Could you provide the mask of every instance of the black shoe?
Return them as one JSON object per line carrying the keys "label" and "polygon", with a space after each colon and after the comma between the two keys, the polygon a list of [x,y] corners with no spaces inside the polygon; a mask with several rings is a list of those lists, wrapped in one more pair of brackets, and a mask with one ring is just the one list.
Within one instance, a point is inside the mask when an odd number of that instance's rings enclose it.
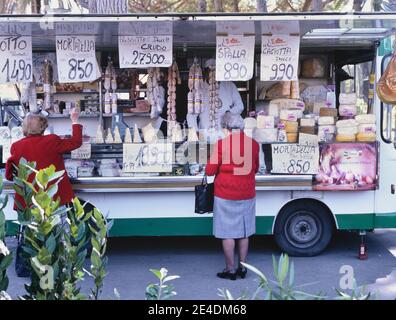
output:
{"label": "black shoe", "polygon": [[238,267],[237,271],[236,269],[236,274],[243,279],[245,278],[247,273],[247,269],[242,267]]}
{"label": "black shoe", "polygon": [[234,280],[236,280],[237,276],[237,273],[235,272],[233,272],[229,270],[224,269],[223,272],[216,273],[218,274],[216,275],[220,278]]}

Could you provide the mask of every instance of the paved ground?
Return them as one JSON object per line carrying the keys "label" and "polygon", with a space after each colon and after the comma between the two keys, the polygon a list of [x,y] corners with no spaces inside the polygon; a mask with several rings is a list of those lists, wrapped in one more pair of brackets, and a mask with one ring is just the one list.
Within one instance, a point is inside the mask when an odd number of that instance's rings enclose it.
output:
{"label": "paved ground", "polygon": [[[174,282],[179,299],[218,299],[217,288],[228,288],[236,297],[245,290],[251,291],[256,287],[255,277],[250,273],[246,279],[234,281],[217,279],[215,273],[223,268],[223,260],[220,244],[217,240],[209,237],[193,237],[159,238],[150,238],[125,238],[111,239],[108,250],[109,256],[108,275],[102,297],[114,299],[114,287],[118,290],[122,299],[143,299],[146,285],[156,279],[149,271],[150,268],[166,267],[170,273],[182,276]],[[364,261],[357,259],[359,238],[356,234],[347,232],[338,232],[327,251],[320,256],[308,258],[293,258],[295,266],[297,284],[312,284],[305,286],[304,290],[312,293],[323,292],[331,296],[336,296],[334,288],[339,286],[340,275],[339,270],[342,265],[349,265],[353,267],[355,276],[359,285],[369,285],[370,290],[379,291],[381,299],[396,299],[396,268],[396,229],[391,230],[378,230],[373,234],[367,236],[369,259]],[[268,277],[272,279],[272,254],[279,255],[280,253],[271,236],[252,237],[249,262],[263,271]],[[10,281],[9,293],[14,297],[23,293],[23,284],[26,280],[15,276],[13,268],[9,271]],[[12,240],[8,245],[13,246]]]}

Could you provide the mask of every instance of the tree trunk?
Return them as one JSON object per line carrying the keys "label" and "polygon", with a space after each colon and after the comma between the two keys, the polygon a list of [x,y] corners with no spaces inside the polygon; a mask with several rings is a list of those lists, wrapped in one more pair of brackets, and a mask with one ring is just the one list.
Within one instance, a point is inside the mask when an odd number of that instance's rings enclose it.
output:
{"label": "tree trunk", "polygon": [[128,11],[128,1],[126,0],[90,0],[89,3],[89,12],[91,13],[108,14],[127,13]]}
{"label": "tree trunk", "polygon": [[206,0],[198,0],[198,12],[207,12],[207,4]]}
{"label": "tree trunk", "polygon": [[259,12],[268,12],[267,3],[267,1],[265,0],[256,0],[256,11]]}
{"label": "tree trunk", "polygon": [[239,9],[239,0],[233,0],[233,12],[237,12],[241,11]]}
{"label": "tree trunk", "polygon": [[39,14],[41,11],[41,0],[32,0],[31,5],[31,12],[34,14]]}

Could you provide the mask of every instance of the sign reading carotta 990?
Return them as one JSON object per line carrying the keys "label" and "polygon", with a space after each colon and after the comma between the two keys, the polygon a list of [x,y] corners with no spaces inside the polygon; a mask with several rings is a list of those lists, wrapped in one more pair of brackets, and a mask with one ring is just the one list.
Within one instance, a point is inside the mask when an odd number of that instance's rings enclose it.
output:
{"label": "sign reading carotta 990", "polygon": [[137,173],[142,172],[172,172],[173,156],[173,147],[172,143],[155,143],[151,144],[123,144],[123,172],[133,172]]}
{"label": "sign reading carotta 990", "polygon": [[120,68],[137,68],[160,67],[169,67],[173,61],[173,31],[171,22],[156,23],[144,22],[139,23],[121,24],[120,25],[118,41],[119,51],[119,60]]}

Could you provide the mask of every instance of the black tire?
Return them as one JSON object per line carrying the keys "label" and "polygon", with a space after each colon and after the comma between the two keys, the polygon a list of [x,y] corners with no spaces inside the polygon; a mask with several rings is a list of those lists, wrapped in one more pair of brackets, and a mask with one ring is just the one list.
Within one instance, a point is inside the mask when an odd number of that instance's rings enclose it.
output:
{"label": "black tire", "polygon": [[275,240],[279,247],[285,252],[291,256],[314,256],[319,254],[327,247],[331,240],[334,229],[334,221],[327,207],[318,202],[311,200],[301,200],[291,203],[281,210],[276,220],[274,231]]}

